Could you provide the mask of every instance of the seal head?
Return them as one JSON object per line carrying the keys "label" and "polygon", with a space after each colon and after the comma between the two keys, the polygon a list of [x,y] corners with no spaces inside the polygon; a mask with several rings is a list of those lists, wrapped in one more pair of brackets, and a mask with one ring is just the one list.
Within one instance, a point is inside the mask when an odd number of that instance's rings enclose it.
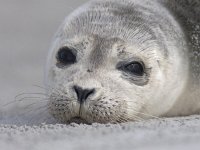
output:
{"label": "seal head", "polygon": [[48,93],[50,97],[48,105],[50,113],[57,119],[63,122],[70,122],[75,119],[83,120],[89,123],[97,122],[100,123],[113,123],[140,120],[146,118],[152,118],[152,116],[161,116],[171,109],[184,90],[187,79],[188,66],[187,49],[185,45],[186,41],[181,28],[169,11],[155,1],[144,0],[143,2],[136,0],[131,1],[127,0],[103,0],[101,1],[92,1],[82,6],[66,18],[64,22],[57,33],[48,56],[46,71],[46,85],[48,85]]}

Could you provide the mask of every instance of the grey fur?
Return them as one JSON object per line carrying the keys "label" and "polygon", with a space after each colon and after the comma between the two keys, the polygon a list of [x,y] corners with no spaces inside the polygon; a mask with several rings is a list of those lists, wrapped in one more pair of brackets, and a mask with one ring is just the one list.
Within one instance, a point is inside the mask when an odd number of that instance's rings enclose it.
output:
{"label": "grey fur", "polygon": [[[79,8],[66,19],[58,31],[47,61],[46,83],[53,87],[47,93],[51,95],[49,103],[49,112],[56,118],[64,122],[68,122],[75,117],[80,117],[90,123],[95,122],[106,123],[110,122],[112,123],[137,120],[154,117],[182,115],[188,115],[200,112],[200,102],[199,98],[200,94],[200,20],[198,16],[200,13],[200,0],[142,0],[94,0]],[[72,65],[64,66],[59,68],[56,66],[57,62],[55,57],[58,50],[64,46],[71,47],[77,51],[77,63]],[[123,72],[123,69],[118,69],[119,64],[130,62],[131,61],[143,61],[145,65],[145,73],[143,77],[137,77]],[[91,89],[95,88],[97,92],[87,99],[89,100],[83,105],[78,104],[76,95],[72,87],[77,85],[87,89]]]}
{"label": "grey fur", "polygon": [[163,4],[170,9],[174,16],[176,16],[177,20],[181,25],[184,30],[184,34],[186,35],[188,42],[189,43],[187,43],[190,50],[189,52],[191,72],[192,74],[190,75],[194,77],[193,82],[193,84],[197,84],[200,85],[200,15],[200,0],[162,0]]}

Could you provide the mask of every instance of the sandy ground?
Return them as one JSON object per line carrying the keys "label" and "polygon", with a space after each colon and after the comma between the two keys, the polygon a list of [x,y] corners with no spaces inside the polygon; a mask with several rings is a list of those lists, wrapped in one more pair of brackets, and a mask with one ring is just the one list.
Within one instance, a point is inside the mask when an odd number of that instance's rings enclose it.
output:
{"label": "sandy ground", "polygon": [[95,124],[91,125],[79,125],[75,124],[67,125],[45,125],[45,124],[38,126],[22,126],[18,127],[16,126],[0,125],[0,144],[2,150],[56,150],[103,150],[156,150],[199,150],[200,144],[200,116],[194,116],[192,117],[167,119],[155,120],[149,120],[144,122],[113,125],[108,124],[106,125]]}
{"label": "sandy ground", "polygon": [[[3,105],[11,101],[13,101],[16,95],[25,92],[37,92],[42,90],[32,85],[43,86],[43,70],[48,49],[53,36],[58,27],[67,14],[75,9],[75,8],[86,0],[35,0],[0,0],[0,87],[0,147],[1,150],[49,150],[57,149],[62,150],[73,149],[78,150],[99,149],[111,149],[115,150],[120,149],[134,149],[143,150],[172,149],[176,150],[179,149],[184,150],[188,149],[197,150],[200,146],[200,116],[193,116],[189,117],[157,120],[153,120],[137,123],[129,123],[118,125],[101,125],[97,124],[89,125],[78,125],[74,124],[68,125],[42,124],[35,126],[24,126],[27,124],[31,125],[32,123],[29,115],[24,117],[24,114],[15,116],[16,112],[22,109],[22,106],[11,107],[12,111],[5,111],[10,107]],[[43,119],[38,114],[38,118],[33,119],[33,124],[35,120],[40,120],[40,124]],[[15,124],[22,125],[17,127]]]}

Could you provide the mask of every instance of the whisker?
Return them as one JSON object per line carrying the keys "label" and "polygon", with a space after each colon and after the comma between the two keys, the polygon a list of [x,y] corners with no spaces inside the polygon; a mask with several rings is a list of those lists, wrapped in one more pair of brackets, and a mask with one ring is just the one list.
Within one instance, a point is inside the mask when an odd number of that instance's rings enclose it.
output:
{"label": "whisker", "polygon": [[17,102],[28,101],[34,101],[32,100],[37,101],[46,101],[50,99],[48,98],[34,97],[25,97],[18,100],[14,100]]}
{"label": "whisker", "polygon": [[[41,115],[42,117],[44,113],[47,112],[48,112],[48,108],[46,108],[42,111],[40,111],[32,117],[31,117],[29,121],[32,122],[35,117],[36,119],[35,115],[36,117],[39,113],[40,116],[40,119],[36,121],[40,122],[41,118]],[[37,117],[37,119],[38,119],[38,118]]]}
{"label": "whisker", "polygon": [[[54,123],[61,123],[57,120],[56,120],[51,116],[47,117],[46,120],[45,118],[43,122],[45,123],[49,121],[47,120],[52,120],[53,121],[54,119]],[[51,123],[52,123],[52,122],[51,121]]]}
{"label": "whisker", "polygon": [[151,117],[155,119],[161,119],[159,117],[152,115],[146,113],[136,112],[137,113],[147,116]]}
{"label": "whisker", "polygon": [[16,100],[19,96],[20,97],[24,95],[39,95],[50,96],[44,93],[21,93],[17,95],[16,94],[15,98]]}
{"label": "whisker", "polygon": [[127,114],[128,119],[126,120],[129,121],[143,121],[144,119],[136,115],[132,114]]}
{"label": "whisker", "polygon": [[128,109],[135,112],[135,113],[144,115],[145,116],[150,117],[156,119],[161,119],[159,117],[149,114],[140,112],[129,108],[126,109]]}
{"label": "whisker", "polygon": [[38,104],[44,103],[45,101],[41,102],[38,102],[32,103],[24,107],[24,109],[27,109],[31,106]]}
{"label": "whisker", "polygon": [[19,115],[23,116],[31,112],[35,111],[40,110],[47,107],[48,105],[47,103],[46,105],[39,107],[35,109],[34,109],[24,112],[21,114]]}
{"label": "whisker", "polygon": [[47,88],[37,85],[33,84],[32,86],[45,90],[49,90]]}
{"label": "whisker", "polygon": [[18,101],[15,100],[10,102],[9,102],[0,106],[0,108],[2,108],[14,103]]}
{"label": "whisker", "polygon": [[37,85],[32,85],[39,88],[40,88],[44,90],[45,90],[49,91],[47,90],[52,89],[54,90],[58,93],[61,91],[59,90],[54,87],[52,87],[48,85],[45,85],[49,87],[47,88]]}
{"label": "whisker", "polygon": [[[30,118],[32,116],[39,116],[39,117],[41,116],[40,111],[41,113],[41,110],[49,108],[47,106],[47,104],[44,105],[40,107],[35,108],[37,109],[34,108],[27,111],[26,112],[26,108],[22,110],[24,111],[23,112],[19,112],[15,115],[13,116],[13,120],[15,120],[15,123],[19,124],[17,123],[21,124],[23,123],[23,121],[30,120],[27,118]],[[26,107],[31,107],[29,106],[34,105],[34,103],[29,105]],[[33,112],[31,115],[30,112]],[[32,122],[31,124],[33,125]]]}
{"label": "whisker", "polygon": [[[44,99],[40,97],[24,97],[22,98],[14,100],[16,101],[20,101],[18,102],[25,100],[34,100],[32,99],[36,100],[39,99],[40,100]],[[47,98],[46,97],[46,99],[47,99]]]}
{"label": "whisker", "polygon": [[11,101],[0,106],[0,108],[3,108],[15,103],[25,101],[33,101],[33,98],[35,102],[35,100],[45,102],[45,101],[49,101],[49,98],[33,97],[25,97],[18,100],[16,99],[12,101]]}

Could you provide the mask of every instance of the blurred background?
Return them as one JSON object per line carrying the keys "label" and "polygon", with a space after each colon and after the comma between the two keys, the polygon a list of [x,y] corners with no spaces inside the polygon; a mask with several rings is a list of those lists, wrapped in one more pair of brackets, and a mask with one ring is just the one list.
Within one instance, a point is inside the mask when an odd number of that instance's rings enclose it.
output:
{"label": "blurred background", "polygon": [[12,101],[17,94],[25,92],[34,92],[36,88],[32,85],[38,85],[43,86],[44,71],[44,67],[48,50],[54,34],[59,26],[67,15],[75,9],[80,5],[87,1],[87,0],[22,0],[0,0],[0,101],[2,105],[8,102],[8,101]]}

